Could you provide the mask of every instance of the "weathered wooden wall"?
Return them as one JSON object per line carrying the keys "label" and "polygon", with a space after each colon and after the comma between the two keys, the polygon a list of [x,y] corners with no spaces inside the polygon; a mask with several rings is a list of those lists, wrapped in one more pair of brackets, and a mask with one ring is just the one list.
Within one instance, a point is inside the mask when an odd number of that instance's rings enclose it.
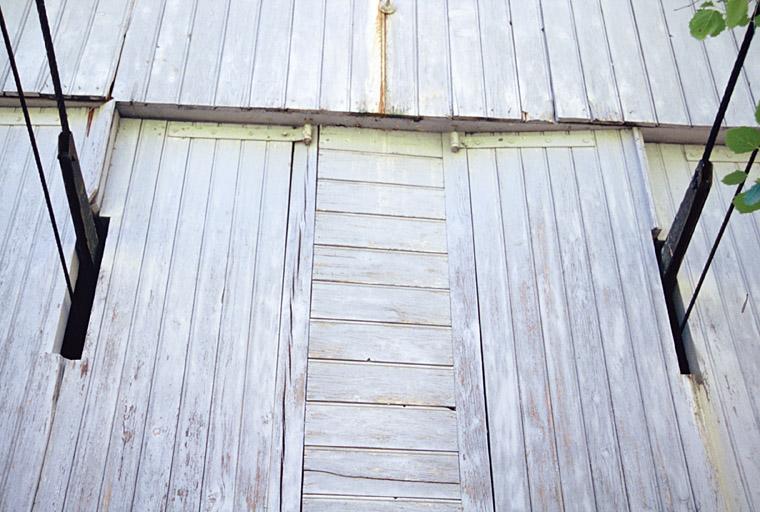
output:
{"label": "weathered wooden wall", "polygon": [[[0,337],[4,355],[0,364],[0,439],[0,508],[11,509],[30,505],[30,487],[37,477],[47,441],[58,387],[62,358],[57,354],[69,306],[65,283],[41,186],[21,112],[16,109],[1,109],[0,114]],[[32,109],[31,115],[69,270],[74,270],[74,235],[56,156],[58,134],[60,130],[57,114],[53,109]],[[89,191],[97,190],[109,137],[113,110],[111,106],[98,110],[74,109],[70,110],[70,124],[77,137],[79,150]]]}
{"label": "weathered wooden wall", "polygon": [[[712,462],[721,475],[721,485],[735,484],[737,491],[737,501],[742,508],[757,509],[760,505],[760,462],[756,456],[760,451],[760,318],[760,225],[757,215],[734,214],[703,286],[690,320],[687,341],[692,369],[701,385],[695,387],[694,409],[703,431],[703,437],[711,451]],[[717,183],[720,178],[737,169],[744,169],[748,155],[736,155],[721,147],[713,154],[716,181],[679,276],[680,291],[685,303],[689,300],[727,208],[734,188]],[[668,227],[701,154],[701,147],[654,144],[646,146],[657,220],[660,226]],[[756,164],[749,181],[760,177]]]}
{"label": "weathered wooden wall", "polygon": [[[115,78],[113,97],[122,102],[175,106],[250,108],[367,113],[433,117],[486,118],[507,121],[562,121],[628,123],[647,125],[707,126],[711,123],[741,36],[728,33],[702,44],[689,36],[687,26],[693,7],[678,0],[465,0],[447,3],[441,0],[395,0],[396,12],[385,17],[377,11],[377,0],[165,0],[48,1],[65,89],[72,97],[107,97]],[[51,93],[33,0],[12,0],[4,7],[15,38],[23,82],[30,92]],[[752,123],[751,106],[756,99],[749,87],[760,88],[760,48],[754,47],[726,118],[729,125]],[[4,59],[0,61],[4,92],[13,95],[14,88]]]}

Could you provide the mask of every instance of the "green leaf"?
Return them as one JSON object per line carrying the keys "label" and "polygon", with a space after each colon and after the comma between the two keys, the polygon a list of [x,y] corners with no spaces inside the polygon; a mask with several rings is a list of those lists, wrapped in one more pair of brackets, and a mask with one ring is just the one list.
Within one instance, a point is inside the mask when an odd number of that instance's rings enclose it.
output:
{"label": "green leaf", "polygon": [[755,211],[760,210],[760,183],[755,183],[750,189],[736,196],[733,201],[736,208],[738,210],[742,213],[749,213]]}
{"label": "green leaf", "polygon": [[747,174],[741,170],[737,170],[727,175],[721,180],[723,184],[730,185],[738,185],[746,180]]}
{"label": "green leaf", "polygon": [[757,123],[760,124],[760,102],[759,102],[756,108],[755,114],[755,118]]}
{"label": "green leaf", "polygon": [[726,132],[726,144],[730,149],[736,153],[744,153],[752,151],[760,147],[760,131],[754,128],[748,127],[732,128]]}
{"label": "green leaf", "polygon": [[746,25],[749,21],[747,12],[748,10],[748,4],[747,0],[726,0],[726,24],[730,29],[737,26]]}
{"label": "green leaf", "polygon": [[703,40],[708,36],[716,36],[722,32],[726,26],[722,13],[713,9],[705,9],[701,8],[696,11],[689,24],[690,32],[692,36],[699,40]]}

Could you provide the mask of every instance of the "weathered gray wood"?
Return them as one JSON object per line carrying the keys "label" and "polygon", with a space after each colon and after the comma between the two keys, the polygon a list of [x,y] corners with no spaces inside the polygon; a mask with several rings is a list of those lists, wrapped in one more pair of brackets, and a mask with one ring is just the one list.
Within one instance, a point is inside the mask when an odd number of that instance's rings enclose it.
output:
{"label": "weathered gray wood", "polygon": [[446,408],[433,408],[363,405],[350,405],[319,403],[307,403],[306,411],[305,442],[307,446],[324,446],[452,451],[457,451],[457,414]]}
{"label": "weathered gray wood", "polygon": [[429,158],[410,156],[387,155],[363,153],[360,158],[356,152],[329,150],[322,148],[319,155],[320,161],[319,178],[349,180],[406,185],[415,185],[435,187],[443,187],[443,174],[440,160]]}
{"label": "weathered gray wood", "polygon": [[457,116],[476,116],[483,115],[486,109],[483,57],[479,20],[478,4],[477,0],[466,0],[448,4],[449,50],[451,54],[451,71],[453,114]]}
{"label": "weathered gray wood", "polygon": [[595,500],[582,406],[577,377],[575,343],[570,330],[567,308],[567,298],[563,276],[557,230],[566,228],[558,226],[557,218],[563,218],[564,212],[555,210],[549,176],[555,169],[569,164],[569,151],[565,149],[524,149],[522,155],[524,170],[524,182],[531,236],[532,253],[540,317],[554,425],[557,431],[556,440],[561,479],[563,501],[568,505],[584,511],[594,507]]}
{"label": "weathered gray wood", "polygon": [[374,496],[459,499],[459,468],[456,454],[450,453],[371,450],[354,450],[330,448],[306,448],[304,455],[304,494]]}
{"label": "weathered gray wood", "polygon": [[112,503],[126,503],[131,501],[138,469],[146,415],[151,389],[156,353],[156,340],[159,334],[172,255],[173,243],[166,243],[174,238],[181,201],[182,184],[185,180],[186,160],[189,143],[185,140],[173,140],[166,143],[162,151],[163,161],[156,184],[155,195],[161,199],[154,204],[145,244],[145,264],[139,276],[140,283],[134,307],[140,313],[135,315],[131,328],[132,335],[123,341],[130,347],[125,356],[114,417],[114,422],[108,441],[104,475],[104,493]]}
{"label": "weathered gray wood", "polygon": [[[369,321],[446,326],[450,325],[449,292],[442,290],[347,284],[340,283],[314,282],[312,289],[312,318],[324,319]],[[351,307],[347,308],[348,303]]]}
{"label": "weathered gray wood", "polygon": [[[622,285],[627,307],[627,318],[631,327],[630,334],[636,363],[643,378],[641,383],[648,426],[652,443],[653,461],[658,477],[658,485],[663,506],[669,509],[693,509],[694,502],[673,404],[662,353],[662,344],[657,343],[657,329],[653,323],[647,321],[646,313],[653,318],[655,309],[650,296],[642,296],[641,290],[646,290],[646,281],[643,258],[652,254],[645,251],[642,241],[642,235],[635,224],[634,207],[631,201],[632,192],[627,185],[624,174],[603,172],[602,176],[607,194],[607,201],[620,274],[625,276]],[[624,156],[619,135],[613,131],[597,135],[600,165],[605,169],[625,168]]]}
{"label": "weathered gray wood", "polygon": [[446,365],[452,365],[451,333],[448,327],[417,326],[337,321],[315,320],[311,322],[309,352],[310,357],[326,359]]}
{"label": "weathered gray wood", "polygon": [[308,147],[299,144],[294,149],[290,193],[290,206],[286,250],[283,297],[281,309],[282,322],[280,333],[280,348],[278,378],[278,388],[283,381],[282,401],[276,400],[284,410],[277,409],[285,426],[280,435],[282,450],[279,454],[282,460],[280,488],[282,511],[300,508],[303,471],[303,449],[307,371],[310,326],[309,317],[312,278],[317,172],[317,148],[315,143]]}
{"label": "weathered gray wood", "polygon": [[[350,111],[357,112],[378,112],[382,101],[381,85],[382,66],[380,41],[381,15],[377,9],[378,5],[375,0],[353,0],[352,11],[352,29],[350,50]],[[320,144],[324,138],[324,131]]]}
{"label": "weathered gray wood", "polygon": [[[184,80],[187,62],[188,48],[192,38],[186,36],[192,32],[195,9],[188,9],[185,3],[179,0],[166,0],[159,18],[161,22],[156,29],[155,44],[151,49],[152,55],[150,62],[148,75],[144,85],[145,90],[144,97],[154,102],[167,103],[174,103],[178,100],[182,84]],[[137,44],[145,44],[142,40]]]}
{"label": "weathered gray wood", "polygon": [[[329,56],[325,49],[326,41],[324,37],[325,26],[329,19],[327,15],[327,1],[294,0],[291,38],[288,59],[287,88],[285,98],[285,103],[288,108],[301,108],[308,109],[320,104],[320,91],[321,77],[323,73],[323,53],[326,61]],[[347,88],[345,87],[338,92],[347,96]],[[350,24],[344,22],[345,31],[349,30]],[[329,33],[328,41],[338,35]],[[330,76],[335,75],[334,70]],[[343,61],[348,62],[347,58]]]}
{"label": "weathered gray wood", "polygon": [[319,280],[349,282],[354,283],[411,286],[448,289],[448,263],[446,255],[395,251],[317,246],[314,250],[314,278]]}
{"label": "weathered gray wood", "polygon": [[257,33],[250,28],[260,23],[262,0],[230,0],[229,12],[225,35],[226,35],[220,59],[221,59],[215,95],[215,104],[222,106],[239,106],[248,104],[251,89],[254,58],[258,50]]}
{"label": "weathered gray wood", "polygon": [[479,0],[478,5],[481,37],[485,43],[483,50],[483,68],[485,91],[485,116],[521,120],[520,96],[517,65],[514,44],[514,37],[509,8],[509,3],[498,0]]}
{"label": "weathered gray wood", "polygon": [[588,453],[596,503],[620,510],[628,507],[614,421],[615,415],[610,395],[608,371],[604,357],[604,348],[600,334],[593,287],[588,260],[588,250],[581,215],[575,178],[577,174],[586,171],[577,167],[577,163],[586,162],[594,158],[595,149],[578,148],[570,151],[547,150],[551,196],[554,207],[561,262],[559,266],[564,278],[565,298],[573,343],[575,369],[577,373],[579,397],[581,401]]}
{"label": "weathered gray wood", "polygon": [[399,250],[439,253],[446,253],[445,225],[443,221],[349,214],[318,212],[316,216],[316,243],[323,245]]}
{"label": "weathered gray wood", "polygon": [[169,495],[171,506],[193,511],[200,507],[202,481],[209,424],[213,419],[209,416],[215,372],[227,370],[216,367],[225,284],[225,277],[229,260],[230,234],[234,203],[228,199],[235,196],[238,175],[239,143],[230,141],[216,141],[210,148],[213,152],[211,176],[203,233],[203,239],[195,286],[194,309],[187,347],[172,461]]}
{"label": "weathered gray wood", "polygon": [[549,406],[551,402],[541,328],[540,312],[534,275],[535,271],[532,254],[530,224],[527,215],[527,199],[524,188],[524,174],[533,170],[523,168],[520,150],[506,149],[496,151],[496,160],[498,169],[502,222],[509,288],[509,297],[512,308],[512,330],[514,334],[519,386],[523,411],[522,417],[530,492],[531,506],[539,508],[557,508],[561,506],[561,490],[555,432],[558,427],[554,424]]}
{"label": "weathered gray wood", "polygon": [[435,501],[392,499],[367,499],[305,496],[303,506],[303,512],[322,512],[326,511],[337,512],[410,512],[414,511],[435,512],[462,512],[462,505],[456,501]]}
{"label": "weathered gray wood", "polygon": [[454,407],[454,371],[450,368],[444,368],[367,363],[322,361],[312,360],[309,364],[309,382],[307,400],[317,401],[438,406]]}
{"label": "weathered gray wood", "polygon": [[253,292],[248,351],[246,357],[246,370],[244,394],[242,403],[241,438],[236,458],[237,472],[235,487],[235,508],[279,508],[282,460],[276,454],[282,423],[277,423],[278,433],[264,427],[274,422],[277,397],[276,392],[283,393],[277,386],[278,350],[282,305],[284,262],[283,255],[286,247],[287,213],[292,145],[285,143],[267,143],[266,166],[263,188],[260,225],[267,228],[259,234]]}
{"label": "weathered gray wood", "polygon": [[488,445],[482,354],[477,296],[472,226],[472,218],[466,153],[446,153],[444,160],[444,171],[446,187],[447,237],[448,242],[451,308],[451,319],[456,387],[457,420],[463,505],[466,509],[493,510],[493,491],[491,487],[491,463]]}
{"label": "weathered gray wood", "polygon": [[415,114],[419,113],[418,96],[419,56],[417,27],[419,23],[417,16],[417,2],[399,2],[395,4],[396,10],[393,14],[385,17],[385,41],[386,45],[385,70],[384,112],[391,114]]}
{"label": "weathered gray wood", "polygon": [[[571,5],[578,47],[591,117],[592,120],[607,121],[623,121],[623,117],[616,80],[610,55],[608,30],[603,19],[599,0],[575,0]],[[646,87],[637,92],[640,96],[645,97]],[[612,31],[620,31],[619,27],[612,25]]]}
{"label": "weathered gray wood", "polygon": [[442,151],[439,140],[440,135],[428,133],[395,131],[389,131],[366,129],[358,131],[349,128],[337,127],[325,127],[320,138],[320,149],[328,149],[390,154],[397,155],[406,155],[418,157],[441,157]]}
{"label": "weathered gray wood", "polygon": [[445,213],[443,191],[439,189],[356,182],[335,181],[320,179],[318,186],[318,194],[317,209],[323,211],[344,212],[389,215],[407,217],[445,219]]}
{"label": "weathered gray wood", "polygon": [[66,499],[66,507],[96,507],[100,499],[100,488],[120,382],[120,373],[127,345],[123,340],[128,339],[142,264],[142,259],[151,211],[151,205],[161,156],[163,135],[166,124],[162,122],[144,122],[142,126],[141,139],[135,158],[134,174],[131,178],[133,184],[126,200],[123,214],[129,221],[124,223],[118,239],[119,249],[115,257],[119,268],[111,276],[108,296],[105,307],[104,320],[94,341],[96,348],[90,359],[90,371],[92,382],[87,389],[85,410],[79,430]]}
{"label": "weathered gray wood", "polygon": [[[323,26],[323,46],[322,53],[316,56],[316,62],[321,64],[321,74],[319,83],[319,96],[315,104],[326,110],[345,111],[350,111],[352,68],[352,16],[355,6],[352,0],[326,0],[324,5]],[[308,82],[298,81],[294,87],[308,90]],[[308,34],[309,44],[315,46],[312,34]],[[292,60],[290,69],[295,69]],[[314,1],[307,1],[309,5]]]}
{"label": "weathered gray wood", "polygon": [[548,57],[551,68],[552,87],[555,99],[555,112],[557,120],[569,121],[588,118],[594,116],[588,104],[586,85],[584,81],[582,65],[579,52],[577,31],[573,15],[573,8],[569,0],[565,1],[559,0],[549,5],[542,4],[542,13],[545,24],[545,34]]}
{"label": "weathered gray wood", "polygon": [[469,176],[472,196],[479,199],[472,202],[473,230],[479,305],[481,338],[484,368],[484,382],[486,397],[491,397],[488,403],[489,444],[492,468],[497,468],[492,471],[495,510],[526,510],[530,508],[530,497],[526,462],[526,449],[523,430],[523,413],[518,376],[515,335],[513,331],[512,312],[500,198],[499,175],[493,150],[468,151]]}
{"label": "weathered gray wood", "polygon": [[256,52],[254,57],[249,104],[259,107],[281,108],[285,105],[286,83],[287,79],[293,17],[293,0],[288,0],[274,3],[263,1],[260,5],[260,16],[262,21],[257,26]]}
{"label": "weathered gray wood", "polygon": [[451,101],[450,68],[450,60],[447,13],[446,4],[438,2],[424,2],[416,2],[417,30],[417,81],[419,114],[431,116],[450,116],[452,111]]}
{"label": "weathered gray wood", "polygon": [[236,459],[241,433],[239,427],[242,414],[241,406],[246,368],[246,355],[249,345],[249,325],[252,302],[251,283],[255,282],[259,234],[262,229],[260,214],[266,161],[262,158],[265,150],[264,144],[255,142],[243,142],[240,149],[236,192],[232,198],[235,206],[231,226],[232,230],[226,276],[225,303],[222,312],[217,363],[210,414],[213,419],[210,423],[206,451],[202,495],[202,509],[230,509],[234,503],[236,465],[232,463]]}

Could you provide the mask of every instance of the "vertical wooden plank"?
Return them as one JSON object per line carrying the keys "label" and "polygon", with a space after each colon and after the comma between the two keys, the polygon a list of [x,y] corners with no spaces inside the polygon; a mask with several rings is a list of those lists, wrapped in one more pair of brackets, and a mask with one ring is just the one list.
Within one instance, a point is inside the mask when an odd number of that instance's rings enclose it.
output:
{"label": "vertical wooden plank", "polygon": [[200,506],[202,481],[210,418],[211,401],[216,371],[227,371],[217,367],[217,359],[221,320],[225,291],[225,277],[229,260],[230,234],[234,203],[229,199],[235,196],[238,176],[239,143],[235,141],[217,140],[213,149],[212,172],[198,273],[193,318],[188,344],[172,463],[169,495],[172,505],[187,510],[197,510]]}
{"label": "vertical wooden plank", "polygon": [[[311,0],[294,0],[293,15],[293,22],[288,61],[287,89],[285,99],[286,108],[313,110],[320,106],[320,85],[324,59],[328,58],[328,54],[324,51],[325,37],[325,24],[329,18],[326,17],[326,0],[317,1]],[[342,29],[347,32],[351,25],[345,21],[339,25]],[[350,14],[350,9],[333,14],[342,14],[347,18]],[[347,96],[347,87],[343,87],[339,92]],[[343,48],[347,47],[343,38]],[[344,73],[347,79],[348,73]],[[348,62],[347,58],[343,61]]]}
{"label": "vertical wooden plank", "polygon": [[97,349],[91,360],[91,376],[93,383],[87,390],[84,417],[79,430],[66,499],[66,507],[97,506],[107,450],[107,445],[115,410],[121,372],[133,315],[151,210],[152,200],[161,159],[166,122],[144,122],[142,126],[141,143],[134,161],[134,172],[130,179],[130,188],[124,209],[125,222],[119,237],[119,250],[117,256],[120,270],[112,276],[103,322],[96,337]]}
{"label": "vertical wooden plank", "polygon": [[215,106],[228,106],[239,107],[247,104],[250,97],[254,59],[258,48],[256,41],[261,15],[261,0],[230,0],[225,38],[220,59],[214,102]]}
{"label": "vertical wooden plank", "polygon": [[184,0],[165,0],[165,5],[153,55],[151,61],[152,65],[145,86],[145,91],[144,101],[149,102],[174,104],[178,101],[186,69],[188,50],[191,39],[194,17],[198,3],[209,0],[194,0],[189,4]]}
{"label": "vertical wooden plank", "polygon": [[178,223],[175,236],[173,258],[167,286],[165,305],[158,341],[158,346],[144,428],[132,507],[142,509],[157,505],[167,507],[174,497],[169,495],[171,466],[180,406],[180,398],[190,336],[194,323],[205,320],[196,316],[198,267],[202,250],[213,157],[213,141],[198,139],[191,141],[186,161],[187,166]]}
{"label": "vertical wooden plank", "polygon": [[544,351],[531,245],[531,229],[527,215],[527,201],[524,188],[523,164],[520,149],[501,149],[496,151],[503,233],[505,244],[510,300],[512,307],[512,328],[515,340],[519,385],[523,414],[523,424],[530,490],[531,506],[539,508],[562,508],[561,485],[553,420],[551,413],[551,400],[548,385],[546,364]]}
{"label": "vertical wooden plank", "polygon": [[383,16],[378,9],[378,2],[374,0],[353,0],[353,14],[351,56],[351,64],[350,111],[360,113],[364,112],[371,113],[379,112],[383,101],[382,97],[384,93],[381,77],[384,73],[382,68],[383,64],[381,57],[381,43],[383,27]]}
{"label": "vertical wooden plank", "polygon": [[493,492],[491,478],[491,463],[488,446],[481,343],[478,310],[469,185],[466,152],[451,153],[442,137],[442,146],[444,153],[444,170],[450,286],[453,352],[456,383],[455,387],[460,464],[461,499],[464,509],[493,510]]}
{"label": "vertical wooden plank", "polygon": [[134,1],[133,8],[124,40],[118,66],[118,72],[115,77],[112,96],[120,100],[129,101],[145,101],[149,79],[155,56],[156,47],[164,17],[164,11],[166,4],[166,0],[156,2]]}
{"label": "vertical wooden plank", "polygon": [[416,4],[416,0],[395,3],[396,12],[386,17],[385,27],[386,35],[386,90],[385,105],[387,114],[410,115],[414,116],[418,115],[418,64]]}
{"label": "vertical wooden plank", "polygon": [[480,35],[481,31],[479,17],[477,0],[463,0],[448,3],[449,41],[451,64],[451,71],[453,112],[454,116],[471,117],[487,117],[487,110],[485,100],[484,65]]}
{"label": "vertical wooden plank", "polygon": [[[22,1],[11,2],[3,6],[3,14],[5,18],[6,25],[9,32],[14,50],[18,50],[18,42],[21,38],[28,19],[30,14],[34,15],[34,6],[32,0],[20,0]],[[12,79],[8,56],[6,52],[0,52],[0,84],[6,84],[8,77]],[[6,90],[5,85],[2,90]],[[22,84],[26,82],[22,80]]]}
{"label": "vertical wooden plank", "polygon": [[[631,3],[627,0],[607,0],[598,3],[602,12],[603,22],[607,29],[606,36],[622,111],[622,117],[624,121],[646,124],[654,124],[657,120],[647,77],[647,73],[639,41],[639,34],[633,14]],[[593,69],[587,71],[593,73]]]}
{"label": "vertical wooden plank", "polygon": [[568,314],[574,347],[579,394],[581,400],[596,503],[603,507],[624,511],[628,506],[615,424],[615,413],[610,394],[609,374],[605,359],[596,307],[586,242],[587,233],[582,222],[579,201],[575,180],[577,172],[575,154],[582,153],[593,159],[595,150],[591,148],[574,148],[570,150],[548,149],[551,189],[551,201],[554,205],[561,262]]}
{"label": "vertical wooden plank", "polygon": [[[593,286],[596,312],[599,322],[603,351],[610,383],[610,391],[627,495],[629,510],[656,509],[659,505],[657,494],[657,480],[654,469],[637,368],[634,364],[624,301],[622,294],[615,253],[610,250],[592,250],[587,240],[586,247]],[[599,205],[605,205],[605,194],[599,173],[596,151],[574,150],[576,179],[583,230],[587,233],[593,228],[595,235],[595,245],[607,248],[614,247],[610,225],[605,210],[600,214]]]}
{"label": "vertical wooden plank", "polygon": [[509,0],[511,23],[514,33],[514,42],[518,80],[520,89],[521,109],[521,119],[526,120],[537,120],[550,121],[554,120],[554,110],[552,84],[550,79],[549,62],[547,58],[543,21],[541,13],[540,0]]}
{"label": "vertical wooden plank", "polygon": [[[350,111],[352,60],[352,16],[354,4],[351,0],[325,0],[322,38],[323,50],[320,56],[322,64],[321,73],[317,83],[319,87],[317,104],[321,109],[339,111]],[[317,45],[312,40],[311,44]],[[298,86],[304,87],[305,83]]]}
{"label": "vertical wooden plank", "polygon": [[476,198],[472,203],[474,243],[486,396],[487,400],[490,451],[492,466],[493,489],[496,510],[526,510],[530,508],[530,494],[527,471],[525,441],[523,433],[523,411],[521,402],[511,302],[510,297],[504,235],[495,154],[493,150],[468,151],[469,176],[472,196]]}
{"label": "vertical wooden plank", "polygon": [[109,240],[105,247],[93,305],[90,323],[81,361],[66,361],[50,437],[59,441],[49,444],[41,471],[35,501],[35,510],[62,510],[72,465],[89,383],[90,367],[97,354],[97,341],[106,309],[115,257],[121,236],[124,207],[143,121],[130,119],[122,122],[119,128],[118,143],[114,149],[111,166],[120,171],[112,173],[107,193],[104,197],[101,213],[112,218],[109,227]]}
{"label": "vertical wooden plank", "polygon": [[35,355],[19,414],[21,427],[15,440],[14,449],[7,460],[8,470],[0,497],[0,505],[5,510],[30,510],[32,505],[52,423],[53,413],[62,371],[62,357],[57,354],[43,353]]}
{"label": "vertical wooden plank", "polygon": [[557,120],[562,121],[589,120],[592,114],[589,107],[582,66],[580,59],[576,30],[571,6],[568,0],[560,0],[542,9],[549,63],[551,67],[551,76]]}
{"label": "vertical wooden plank", "polygon": [[575,345],[570,329],[559,247],[555,215],[562,216],[563,212],[556,212],[553,207],[549,175],[555,168],[568,164],[568,150],[563,148],[527,148],[522,150],[525,193],[528,198],[527,210],[532,238],[532,255],[534,266],[541,330],[543,336],[552,411],[554,421],[563,498],[565,503],[581,510],[588,510],[594,507],[595,501],[584,420],[577,375]]}
{"label": "vertical wooden plank", "polygon": [[483,53],[483,66],[485,89],[486,116],[496,118],[521,120],[520,95],[517,75],[515,50],[513,42],[514,35],[507,3],[502,0],[479,0],[480,22]]}
{"label": "vertical wooden plank", "polygon": [[281,319],[280,312],[283,284],[283,272],[291,159],[291,143],[267,143],[266,166],[260,224],[267,229],[260,231],[256,257],[256,274],[253,285],[253,309],[251,318],[244,390],[242,405],[241,436],[236,459],[237,471],[235,490],[235,508],[269,509],[276,510],[280,507],[280,488],[282,460],[273,457],[277,452],[274,444],[282,434],[283,425],[275,423],[275,399],[277,388],[278,333]]}
{"label": "vertical wooden plank", "polygon": [[210,424],[206,452],[202,495],[202,508],[210,510],[229,509],[233,507],[235,487],[236,458],[240,437],[241,406],[245,374],[245,355],[249,342],[248,335],[250,314],[252,307],[252,284],[255,280],[256,255],[260,229],[260,213],[263,189],[262,185],[265,172],[265,143],[249,141],[241,143],[237,188],[233,199],[234,207],[229,262],[226,275],[225,305],[222,310],[217,367],[224,370],[215,373],[210,415],[213,419]]}
{"label": "vertical wooden plank", "polygon": [[278,408],[276,417],[280,417],[285,430],[280,432],[280,456],[282,460],[281,501],[281,510],[296,510],[300,507],[302,483],[307,365],[309,345],[311,295],[317,175],[317,144],[308,145],[296,144],[293,157],[285,261],[285,275],[281,313],[280,346],[278,378],[278,389],[282,395],[282,400],[277,400]]}
{"label": "vertical wooden plank", "polygon": [[254,61],[251,90],[247,105],[262,108],[284,108],[288,71],[288,55],[289,57],[293,17],[294,0],[288,0],[284,2],[263,2],[261,6],[260,21],[258,25],[256,44],[257,49]]}
{"label": "vertical wooden plank", "polygon": [[[623,120],[615,74],[613,68],[608,39],[608,31],[603,18],[599,0],[576,0],[570,5],[573,12],[577,38],[590,111],[592,120],[618,122]],[[638,95],[645,97],[644,90],[639,90]],[[612,31],[619,31],[619,27],[614,27]]]}
{"label": "vertical wooden plank", "polygon": [[662,14],[662,8],[660,0],[638,0],[631,3],[639,34],[639,42],[641,46],[658,122],[660,124],[689,124],[690,120],[682,90],[681,82],[672,49],[669,31]]}
{"label": "vertical wooden plank", "polygon": [[634,223],[635,219],[629,191],[625,189],[625,175],[621,173],[609,173],[607,169],[625,169],[624,156],[619,136],[616,132],[597,133],[598,151],[610,221],[612,226],[613,241],[618,263],[618,272],[626,278],[621,280],[635,361],[639,372],[646,417],[652,445],[653,461],[657,476],[661,502],[665,508],[675,510],[693,509],[694,504],[679,431],[664,365],[661,345],[656,328],[650,320],[655,314],[650,297],[641,293],[646,287],[642,256],[641,237]]}
{"label": "vertical wooden plank", "polygon": [[429,2],[423,1],[416,1],[417,13],[417,73],[418,111],[420,116],[427,116],[446,117],[452,114],[451,100],[450,55],[448,48],[449,41],[448,37],[447,10],[445,2]]}
{"label": "vertical wooden plank", "polygon": [[231,0],[216,1],[198,0],[192,26],[190,30],[192,36],[188,44],[186,62],[182,80],[178,94],[178,100],[179,104],[200,105],[213,105],[220,67],[223,45],[226,38],[226,30],[229,19],[229,11]]}
{"label": "vertical wooden plank", "polygon": [[[719,99],[717,95],[715,84],[705,52],[704,44],[691,36],[689,32],[689,21],[693,13],[691,8],[682,9],[671,0],[662,0],[662,6],[675,58],[675,66],[681,77],[681,84],[690,118],[691,124],[698,126],[711,126],[718,108]],[[724,56],[728,61],[731,57]]]}

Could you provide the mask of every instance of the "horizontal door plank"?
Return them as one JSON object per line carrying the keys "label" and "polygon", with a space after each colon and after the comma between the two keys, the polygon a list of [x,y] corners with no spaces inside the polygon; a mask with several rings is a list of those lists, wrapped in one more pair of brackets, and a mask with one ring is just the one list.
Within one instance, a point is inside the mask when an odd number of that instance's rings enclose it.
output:
{"label": "horizontal door plank", "polygon": [[388,153],[404,155],[435,157],[442,157],[441,135],[437,134],[407,131],[394,131],[371,129],[356,130],[355,128],[335,127],[322,127],[320,135],[320,148],[378,153]]}
{"label": "horizontal door plank", "polygon": [[436,453],[355,449],[319,448],[311,447],[304,451],[304,483],[303,492],[307,494],[431,498],[460,499],[458,456],[454,453]]}
{"label": "horizontal door plank", "polygon": [[306,405],[305,445],[322,446],[451,451],[457,451],[457,435],[456,412],[445,408],[426,408],[387,406],[329,404],[311,402]]}
{"label": "horizontal door plank", "polygon": [[320,180],[318,184],[317,201],[317,209],[323,211],[359,213],[439,219],[445,219],[444,195],[442,189],[343,181]]}
{"label": "horizontal door plank", "polygon": [[372,321],[446,326],[450,325],[450,306],[448,291],[437,290],[360,285],[336,283],[314,282],[312,292],[312,318],[326,319]]}
{"label": "horizontal door plank", "polygon": [[461,503],[452,501],[412,500],[390,499],[327,498],[310,496],[304,496],[302,512],[309,512],[427,512],[462,512]]}
{"label": "horizontal door plank", "polygon": [[312,320],[310,330],[309,356],[315,358],[340,359],[348,360],[447,365],[453,365],[451,330],[446,327],[415,326],[322,320]]}
{"label": "horizontal door plank", "polygon": [[406,185],[432,186],[442,188],[444,184],[442,166],[440,159],[423,157],[390,155],[328,150],[320,148],[318,178],[323,179],[355,180],[360,181]]}
{"label": "horizontal door plank", "polygon": [[355,363],[311,360],[308,367],[308,400],[410,405],[421,405],[454,407],[454,376],[452,368],[444,368],[365,363]]}
{"label": "horizontal door plank", "polygon": [[446,252],[445,222],[438,220],[428,220],[339,213],[316,212],[316,244],[356,247],[442,253]]}
{"label": "horizontal door plank", "polygon": [[315,246],[313,276],[315,280],[337,281],[364,284],[411,286],[448,289],[448,260],[446,255],[367,249]]}

